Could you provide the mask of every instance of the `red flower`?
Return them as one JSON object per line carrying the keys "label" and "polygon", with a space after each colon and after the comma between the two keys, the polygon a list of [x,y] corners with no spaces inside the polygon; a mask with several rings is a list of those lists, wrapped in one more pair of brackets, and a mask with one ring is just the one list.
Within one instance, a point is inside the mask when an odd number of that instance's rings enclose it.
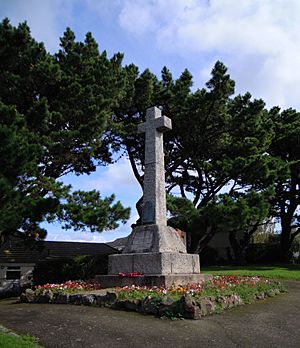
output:
{"label": "red flower", "polygon": [[132,278],[142,276],[143,274],[139,272],[129,272],[125,273],[121,272],[119,273],[119,277],[130,277]]}

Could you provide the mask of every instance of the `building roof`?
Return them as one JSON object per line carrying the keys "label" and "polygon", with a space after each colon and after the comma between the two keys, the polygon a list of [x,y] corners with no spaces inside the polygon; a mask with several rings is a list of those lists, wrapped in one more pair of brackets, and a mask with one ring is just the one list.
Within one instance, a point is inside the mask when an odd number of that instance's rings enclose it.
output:
{"label": "building roof", "polygon": [[81,255],[85,255],[114,254],[118,253],[118,250],[104,243],[94,243],[72,242],[48,241],[43,241],[27,242],[22,238],[14,237],[6,241],[0,249],[0,263],[35,263],[39,261],[56,258],[70,258]]}
{"label": "building roof", "polygon": [[112,247],[120,251],[122,251],[124,249],[129,237],[128,235],[127,237],[125,237],[119,238],[111,242],[108,242],[107,244]]}

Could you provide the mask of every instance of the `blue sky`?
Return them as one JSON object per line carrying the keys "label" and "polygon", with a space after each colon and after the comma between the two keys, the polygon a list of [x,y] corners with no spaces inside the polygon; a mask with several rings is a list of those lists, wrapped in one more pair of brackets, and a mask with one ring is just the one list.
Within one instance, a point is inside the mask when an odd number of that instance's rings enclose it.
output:
{"label": "blue sky", "polygon": [[[45,43],[46,48],[53,53],[58,50],[60,37],[68,25],[74,31],[78,40],[83,40],[86,32],[90,31],[98,42],[100,50],[107,50],[109,55],[118,52],[124,53],[124,64],[135,63],[142,70],[147,68],[158,75],[165,64],[176,77],[187,67],[194,76],[194,88],[202,88],[209,77],[210,72],[216,60],[224,62],[236,84],[236,93],[243,93],[249,91],[255,98],[263,98],[269,106],[279,105],[283,108],[291,107],[299,109],[300,103],[300,0],[101,0],[0,0],[0,18],[8,17],[14,25],[26,20],[30,27],[34,38]],[[142,193],[126,160],[123,159],[110,167],[100,168],[90,176],[75,177],[71,175],[63,180],[67,183],[73,185],[75,189],[99,189],[103,196],[115,193],[118,199],[126,206],[133,206]],[[128,224],[113,231],[96,234],[60,230],[59,224],[48,227],[48,240],[108,241],[126,235],[130,232],[130,225],[136,218],[136,212],[132,208],[132,215]]]}

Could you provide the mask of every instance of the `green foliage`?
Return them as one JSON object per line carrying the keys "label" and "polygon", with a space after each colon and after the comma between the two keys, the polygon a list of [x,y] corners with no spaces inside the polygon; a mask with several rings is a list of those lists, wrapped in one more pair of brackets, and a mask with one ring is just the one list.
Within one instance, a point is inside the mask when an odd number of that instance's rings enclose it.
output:
{"label": "green foliage", "polygon": [[242,266],[236,267],[238,266],[207,267],[201,268],[201,272],[214,275],[219,275],[223,276],[227,275],[238,276],[258,276],[266,278],[277,279],[300,280],[300,265],[294,265],[290,264],[286,265],[282,265],[254,265]]}
{"label": "green foliage", "polygon": [[0,332],[0,345],[1,347],[10,348],[37,348],[42,347],[42,346],[38,344],[38,339],[34,337],[27,335],[16,335],[9,332]]}
{"label": "green foliage", "polygon": [[217,202],[214,202],[208,206],[209,211],[208,216],[211,220],[210,224],[216,229],[216,233],[228,233],[230,242],[234,255],[234,260],[238,263],[245,262],[245,252],[251,240],[252,235],[254,234],[258,227],[268,217],[270,206],[270,197],[271,193],[267,191],[262,193],[251,191],[249,192],[236,194],[234,198],[227,195],[220,195]]}
{"label": "green foliage", "polygon": [[[147,70],[140,74],[137,67],[130,65],[125,68],[127,76],[126,95],[115,111],[114,122],[111,129],[112,142],[117,149],[122,150],[128,155],[135,175],[141,186],[143,185],[144,153],[144,138],[136,133],[137,124],[144,121],[146,108],[155,105],[161,106],[165,115],[172,118],[173,130],[164,134],[167,193],[175,192],[180,194],[182,201],[176,200],[177,209],[169,199],[168,204],[172,217],[170,224],[186,231],[190,234],[190,252],[196,252],[202,249],[216,232],[213,214],[217,204],[223,205],[218,210],[218,216],[222,215],[224,221],[226,209],[237,214],[239,224],[241,215],[250,215],[250,199],[242,198],[240,192],[266,192],[273,185],[278,173],[279,161],[268,155],[268,149],[274,136],[272,114],[267,111],[263,100],[252,100],[249,93],[233,97],[235,84],[228,73],[226,67],[220,62],[216,62],[210,79],[204,88],[192,92],[192,76],[186,69],[177,80],[173,80],[172,73],[164,66],[160,80]],[[227,196],[231,208],[226,208],[224,198],[218,195],[224,190],[229,191]],[[141,200],[137,205],[138,211],[141,211]],[[193,204],[186,203],[188,198]],[[244,216],[244,221],[250,219]],[[260,215],[255,211],[255,216]]]}
{"label": "green foliage", "polygon": [[281,224],[281,258],[286,262],[289,258],[289,253],[294,239],[300,232],[300,217],[299,213],[300,197],[300,114],[292,109],[285,110],[280,113],[278,108],[274,108],[272,111],[276,134],[270,147],[270,154],[278,159],[283,169],[280,174],[275,187],[276,195],[273,202],[274,206],[274,214],[279,220]]}
{"label": "green foliage", "polygon": [[269,224],[261,225],[253,235],[251,239],[251,242],[255,244],[261,244],[265,243],[270,244],[279,242],[279,234],[275,232],[275,223],[276,222],[272,221]]}
{"label": "green foliage", "polygon": [[280,262],[280,245],[278,240],[277,242],[259,243],[254,243],[256,244],[250,243],[245,252],[245,259],[247,263],[252,264],[268,264],[272,265],[277,263]]}
{"label": "green foliage", "polygon": [[[66,223],[65,228],[73,227],[77,229],[88,228],[99,231],[117,227],[117,221],[125,222],[130,212],[118,202],[112,206],[113,196],[101,200],[99,193],[93,192],[75,192],[73,197],[70,186],[64,186],[58,179],[69,172],[77,174],[89,173],[95,170],[97,165],[111,163],[111,155],[109,142],[102,133],[110,121],[112,109],[123,96],[125,77],[121,64],[123,55],[117,54],[108,59],[105,51],[100,53],[96,43],[91,34],[87,34],[84,42],[77,42],[73,32],[68,28],[61,39],[61,48],[57,54],[52,55],[45,51],[44,44],[36,42],[31,36],[29,28],[25,22],[17,27],[11,26],[7,18],[0,25],[0,58],[1,62],[0,73],[0,233],[1,239],[19,229],[32,238],[43,238],[47,232],[39,227],[40,221],[52,221],[59,216]],[[100,213],[102,207],[104,209],[99,218],[94,217],[96,213]]]}
{"label": "green foliage", "polygon": [[269,208],[270,192],[259,193],[254,191],[250,191],[246,193],[236,193],[234,197],[225,194],[219,195],[217,199],[206,208],[210,210],[208,215],[216,229],[226,231],[224,232],[241,231],[245,231],[249,228],[251,229],[256,222],[260,222],[267,216]]}
{"label": "green foliage", "polygon": [[91,256],[78,256],[74,258],[63,259],[46,261],[38,263],[35,267],[33,277],[35,285],[41,285],[49,283],[62,283],[69,280],[75,280],[79,279],[84,280],[89,280],[94,278],[98,274],[107,274],[108,260],[108,255],[93,255]]}
{"label": "green foliage", "polygon": [[[0,26],[0,235],[6,235],[18,229],[33,237],[44,237],[46,232],[39,228],[39,222],[60,219],[65,228],[103,230],[116,227],[118,221],[125,222],[130,212],[118,203],[113,204],[113,196],[102,199],[97,192],[73,192],[58,181],[60,177],[70,172],[78,174],[93,172],[97,165],[111,163],[112,152],[128,156],[136,179],[143,187],[144,155],[144,137],[136,133],[137,125],[145,120],[146,109],[152,105],[160,106],[166,116],[172,118],[174,128],[164,136],[167,192],[179,194],[183,201],[169,199],[169,208],[172,215],[170,224],[189,232],[189,252],[200,252],[213,236],[221,230],[229,233],[236,260],[241,260],[250,238],[267,218],[277,217],[281,224],[281,257],[287,260],[294,238],[300,233],[299,216],[300,192],[300,161],[299,157],[300,121],[299,113],[291,109],[281,111],[277,107],[267,110],[264,101],[253,99],[250,93],[235,95],[235,84],[223,63],[217,61],[204,88],[192,91],[193,77],[187,69],[175,80],[167,67],[163,67],[160,78],[147,69],[141,73],[133,63],[122,68],[122,55],[118,53],[109,60],[105,51],[99,52],[97,44],[89,32],[83,42],[76,42],[74,33],[68,28],[61,39],[61,48],[55,55],[49,54],[41,43],[34,41],[25,22],[14,29],[6,18]],[[140,215],[142,199],[136,204]]]}
{"label": "green foliage", "polygon": [[299,252],[300,250],[300,235],[298,234],[294,239],[292,245],[292,251],[297,252]]}
{"label": "green foliage", "polygon": [[[228,224],[222,211],[235,215],[237,220],[231,219],[235,226],[240,226],[240,221],[246,221],[247,218],[240,220],[242,204],[244,213],[248,214],[244,202],[237,203],[235,198],[241,191],[252,192],[268,192],[269,187],[275,187],[275,194],[269,197],[269,203],[275,207],[282,224],[282,250],[289,250],[292,241],[296,234],[300,232],[299,227],[292,234],[291,227],[298,227],[299,188],[298,148],[299,142],[299,116],[294,110],[288,110],[279,114],[277,109],[267,111],[262,100],[251,101],[251,96],[248,92],[243,96],[229,98],[232,92],[226,70],[222,64],[218,62],[212,72],[212,78],[207,85],[211,90],[207,91],[203,89],[190,95],[187,108],[192,108],[182,115],[183,125],[179,120],[180,138],[183,149],[187,151],[186,162],[176,169],[176,173],[169,181],[171,189],[179,185],[181,195],[186,197],[186,192],[193,194],[193,203],[200,211],[203,207],[206,212],[206,217],[224,217],[219,220],[225,229],[233,224]],[[202,230],[192,242],[193,250],[197,250],[197,244],[202,243],[201,249],[214,233],[214,226],[208,221],[204,223],[207,231]],[[222,203],[224,201],[216,215],[210,202]],[[228,184],[228,196],[218,197],[220,191],[225,189]],[[274,213],[263,208],[261,218],[269,216]],[[234,251],[239,248],[235,236],[230,244],[235,244]],[[239,251],[234,257],[240,258]],[[228,208],[224,207],[224,203],[228,204]],[[259,215],[253,211],[254,217]],[[235,209],[231,206],[234,201]],[[189,132],[192,126],[193,132]],[[203,239],[205,233],[207,238]]]}
{"label": "green foliage", "polygon": [[192,240],[196,241],[200,241],[197,252],[201,252],[200,245],[206,245],[204,241],[217,233],[228,233],[236,262],[241,262],[244,257],[244,253],[251,240],[251,237],[260,225],[268,215],[270,206],[270,197],[272,197],[272,192],[268,190],[260,193],[253,191],[236,193],[232,196],[228,194],[221,194],[207,204],[207,206],[196,209],[189,200],[172,196],[168,196],[168,209],[173,217],[169,221],[170,225],[177,227],[186,231],[191,235]]}
{"label": "green foliage", "polygon": [[168,221],[169,225],[180,229],[187,232],[190,230],[190,226],[199,214],[198,210],[194,206],[192,202],[186,198],[177,197],[170,194],[167,197],[167,208],[171,215],[171,217]]}
{"label": "green foliage", "polygon": [[113,229],[117,228],[119,226],[117,221],[126,222],[130,215],[130,208],[124,208],[119,201],[112,205],[115,198],[114,194],[101,200],[100,193],[94,190],[89,192],[81,191],[75,191],[66,197],[66,203],[60,204],[60,212],[58,213],[58,217],[61,222],[66,222],[64,229],[72,228],[75,230],[85,230],[87,226],[91,232]]}
{"label": "green foliage", "polygon": [[201,297],[212,296],[216,297],[221,296],[229,296],[233,294],[240,296],[243,301],[243,303],[248,304],[253,302],[256,296],[262,293],[267,293],[271,290],[278,289],[283,292],[286,291],[285,287],[281,283],[275,282],[258,282],[254,285],[240,284],[234,285],[230,288],[226,287],[222,289],[215,287],[211,287],[209,286],[203,290],[204,291],[195,297]]}
{"label": "green foliage", "polygon": [[201,251],[200,256],[201,264],[201,268],[206,266],[219,264],[223,264],[227,262],[229,262],[219,257],[219,253],[218,252],[215,248],[211,247],[208,245],[206,245]]}
{"label": "green foliage", "polygon": [[74,258],[71,262],[67,263],[63,266],[63,272],[65,280],[69,279],[74,280],[78,279],[87,280],[94,279],[95,275],[100,274],[107,274],[108,264],[108,255],[93,255],[89,256],[78,256]]}
{"label": "green foliage", "polygon": [[[149,296],[155,301],[156,301],[158,305],[164,295],[160,293],[147,288],[135,288],[137,289],[132,289],[123,291],[122,289],[119,290],[117,294],[118,294],[118,299],[123,300],[132,299],[136,300],[145,298]],[[172,299],[173,301],[173,296]]]}

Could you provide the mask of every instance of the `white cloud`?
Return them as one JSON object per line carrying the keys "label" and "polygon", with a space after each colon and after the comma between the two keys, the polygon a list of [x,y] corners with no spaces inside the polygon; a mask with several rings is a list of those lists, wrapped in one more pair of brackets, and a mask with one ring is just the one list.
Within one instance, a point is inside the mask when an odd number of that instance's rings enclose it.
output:
{"label": "white cloud", "polygon": [[109,238],[105,238],[102,234],[98,233],[83,232],[73,231],[64,231],[62,232],[48,232],[47,239],[47,240],[58,241],[82,242],[99,243],[105,243],[111,240]]}
{"label": "white cloud", "polygon": [[129,160],[122,158],[116,163],[105,168],[102,168],[101,172],[96,176],[98,177],[86,181],[85,185],[87,189],[95,189],[99,190],[103,194],[111,194],[112,192],[116,192],[117,196],[122,193],[127,193],[129,196],[133,190],[135,192],[139,190],[139,186],[133,174],[130,164]]}
{"label": "white cloud", "polygon": [[3,6],[0,13],[1,17],[7,16],[11,21],[13,25],[17,25],[21,22],[27,21],[28,24],[31,30],[32,36],[38,41],[44,42],[47,49],[53,52],[57,51],[59,46],[59,37],[61,37],[65,28],[71,24],[72,20],[72,8],[76,1],[72,0],[25,0],[8,0]]}
{"label": "white cloud", "polygon": [[[119,21],[121,27],[130,33],[144,35],[153,35],[156,39],[156,46],[161,52],[180,55],[186,58],[188,68],[190,55],[208,55],[217,57],[225,62],[229,67],[229,71],[237,82],[237,87],[244,91],[252,87],[255,96],[264,98],[269,105],[280,104],[284,106],[299,106],[300,94],[299,84],[300,80],[300,20],[300,2],[296,0],[242,0],[213,0],[209,1],[197,0],[184,1],[160,0],[149,1],[145,7],[145,2],[137,0],[128,0],[124,2]],[[207,64],[200,70],[204,72],[213,67]]]}
{"label": "white cloud", "polygon": [[74,190],[91,190],[95,189],[100,191],[102,198],[111,194],[114,193],[116,197],[116,200],[120,200],[124,207],[131,206],[131,216],[127,223],[123,225],[122,224],[115,230],[98,233],[81,232],[72,230],[62,231],[58,224],[45,224],[45,228],[48,230],[47,240],[66,240],[79,241],[102,242],[111,241],[121,237],[127,236],[131,231],[131,226],[138,218],[138,216],[135,208],[135,204],[142,194],[142,191],[134,176],[129,162],[126,158],[122,158],[114,164],[104,167],[99,167],[96,172],[90,175],[83,175],[78,177],[71,174],[63,178],[65,184],[71,184]]}
{"label": "white cloud", "polygon": [[[86,0],[82,1],[76,0],[2,0],[0,11],[1,18],[8,16],[14,25],[27,19],[33,35],[38,41],[43,41],[50,52],[58,51],[60,37],[66,26],[78,28],[81,33],[90,29],[88,20],[97,14],[100,28],[104,21],[108,27],[115,28],[117,21],[122,30],[133,36],[138,49],[139,44],[156,43],[156,47],[151,48],[156,56],[164,55],[166,59],[165,64],[168,65],[167,58],[182,57],[187,68],[200,75],[195,76],[196,81],[201,80],[201,84],[216,59],[220,59],[229,67],[229,71],[237,83],[238,92],[249,90],[257,97],[262,97],[270,105],[279,104],[285,107],[291,106],[300,107],[300,91],[298,87],[300,80],[300,0],[294,0],[149,0]],[[195,67],[191,65],[197,60],[202,66]],[[152,60],[145,58],[145,67]]]}
{"label": "white cloud", "polygon": [[129,1],[125,1],[124,7],[123,7],[119,16],[120,25],[125,28],[131,33],[137,36],[144,34],[146,32],[155,30],[156,24],[153,18],[152,8],[151,4],[141,0],[133,2]]}
{"label": "white cloud", "polygon": [[129,235],[131,231],[131,225],[137,221],[138,216],[135,212],[131,217],[125,225],[120,225],[117,229],[110,231],[105,231],[100,233],[94,232],[86,232],[70,230],[62,230],[59,223],[51,223],[53,224],[43,223],[41,226],[47,230],[47,235],[46,240],[53,241],[63,241],[84,242],[101,243],[105,243]]}
{"label": "white cloud", "polygon": [[81,0],[81,2],[85,4],[87,9],[89,13],[96,13],[98,18],[101,20],[101,24],[104,21],[111,21],[111,24],[114,24],[115,21],[117,16],[121,9],[123,1],[121,0]]}

